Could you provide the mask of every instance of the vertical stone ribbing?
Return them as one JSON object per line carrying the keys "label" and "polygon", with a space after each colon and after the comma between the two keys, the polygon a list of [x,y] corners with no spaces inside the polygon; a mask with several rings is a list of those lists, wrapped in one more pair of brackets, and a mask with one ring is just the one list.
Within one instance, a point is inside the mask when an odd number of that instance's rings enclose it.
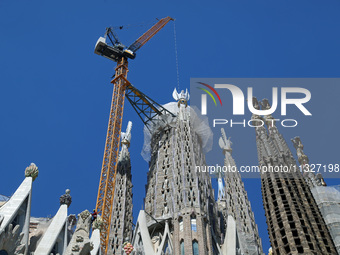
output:
{"label": "vertical stone ribbing", "polygon": [[126,239],[131,240],[132,236],[132,223],[133,219],[132,210],[133,207],[132,202],[132,180],[131,169],[130,154],[128,150],[130,142],[130,132],[132,124],[133,123],[129,122],[127,132],[122,134],[122,148],[119,155],[115,187],[115,193],[113,205],[113,209],[111,218],[110,239],[110,243],[109,247],[108,254],[112,254],[119,255],[123,254],[122,246]]}
{"label": "vertical stone ribbing", "polygon": [[[263,254],[262,245],[258,232],[257,226],[255,222],[254,214],[251,209],[251,206],[240,175],[237,169],[237,167],[232,155],[231,141],[226,136],[224,129],[222,127],[222,136],[219,141],[219,144],[225,157],[224,162],[226,169],[230,169],[233,171],[226,171],[224,174],[226,199],[227,215],[231,215],[235,219],[241,252],[244,254]],[[223,220],[226,222],[226,218]]]}
{"label": "vertical stone ribbing", "polygon": [[[301,174],[291,153],[284,139],[275,126],[275,122],[271,115],[266,116],[264,120],[259,116],[254,114],[252,117],[255,128],[259,165],[262,169],[267,168],[269,171],[265,172],[261,172],[262,191],[263,201],[267,222],[269,235],[274,255],[283,254],[337,254],[333,243],[326,226],[309,188]],[[262,106],[265,110],[270,108],[267,100],[263,100]],[[259,110],[259,104],[255,98],[253,102],[255,108]],[[268,127],[268,134],[263,124],[264,121]],[[280,171],[270,171],[275,168]]]}
{"label": "vertical stone ribbing", "polygon": [[333,241],[338,253],[340,252],[340,230],[339,226],[340,220],[340,203],[339,205],[340,197],[340,192],[333,187],[327,187],[327,186],[320,172],[315,176],[315,174],[309,164],[309,160],[308,156],[304,153],[303,149],[304,147],[299,137],[295,137],[294,139],[291,139],[297,151],[298,160],[302,169],[304,178],[306,182],[310,188],[314,198],[318,206],[329,231]]}
{"label": "vertical stone ribbing", "polygon": [[217,209],[212,188],[210,177],[208,173],[196,171],[196,166],[205,166],[205,158],[202,149],[202,142],[200,136],[194,131],[194,127],[190,115],[195,113],[181,101],[177,106],[178,115],[170,121],[170,125],[164,125],[154,132],[151,139],[151,159],[149,163],[148,181],[146,186],[145,211],[149,216],[147,219],[150,232],[154,245],[155,251],[158,247],[158,241],[164,233],[164,221],[169,219],[170,231],[172,235],[173,254],[181,254],[181,243],[183,242],[185,255],[193,255],[197,245],[200,254],[217,254],[217,248],[216,239],[219,235],[219,231],[217,217]]}

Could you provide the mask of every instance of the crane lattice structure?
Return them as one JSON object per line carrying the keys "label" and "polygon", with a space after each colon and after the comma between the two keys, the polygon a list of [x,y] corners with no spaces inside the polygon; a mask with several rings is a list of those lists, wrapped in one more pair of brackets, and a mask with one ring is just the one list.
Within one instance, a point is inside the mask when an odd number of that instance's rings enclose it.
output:
{"label": "crane lattice structure", "polygon": [[[101,233],[101,245],[103,254],[107,254],[109,242],[110,227],[113,204],[116,176],[122,123],[124,104],[126,91],[130,102],[141,118],[146,125],[150,121],[157,115],[161,115],[166,112],[172,114],[131,85],[127,79],[128,67],[128,58],[134,59],[137,51],[166,25],[173,18],[169,17],[161,19],[131,45],[126,48],[120,41],[112,28],[107,28],[105,36],[98,39],[95,49],[95,53],[117,62],[114,78],[111,82],[114,86],[111,105],[109,121],[106,140],[97,199],[96,208],[97,213],[101,215],[104,224]],[[147,118],[143,120],[142,115]]]}

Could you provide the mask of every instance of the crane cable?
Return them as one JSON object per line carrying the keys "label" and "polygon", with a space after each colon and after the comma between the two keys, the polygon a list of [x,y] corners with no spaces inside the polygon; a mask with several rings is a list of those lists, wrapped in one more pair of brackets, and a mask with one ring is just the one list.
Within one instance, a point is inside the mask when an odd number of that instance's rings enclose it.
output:
{"label": "crane cable", "polygon": [[178,56],[177,45],[176,30],[175,21],[173,22],[174,26],[174,35],[175,49],[176,63],[177,79],[177,83],[178,91],[180,91],[179,88],[179,83],[180,85],[179,78],[179,71]]}

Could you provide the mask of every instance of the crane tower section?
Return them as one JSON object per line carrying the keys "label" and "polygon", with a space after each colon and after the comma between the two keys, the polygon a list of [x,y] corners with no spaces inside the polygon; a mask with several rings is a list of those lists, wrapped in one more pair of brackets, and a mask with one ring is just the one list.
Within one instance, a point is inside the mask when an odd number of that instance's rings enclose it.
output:
{"label": "crane tower section", "polygon": [[[97,42],[95,48],[95,53],[117,62],[117,66],[115,70],[115,77],[111,82],[114,86],[108,126],[102,166],[96,206],[97,213],[101,215],[104,223],[101,233],[101,245],[103,254],[107,254],[108,248],[111,218],[113,205],[119,150],[119,146],[122,123],[125,97],[126,88],[131,84],[127,79],[128,67],[128,59],[134,59],[137,51],[166,25],[173,18],[167,17],[160,20],[154,25],[131,45],[127,47],[120,42],[117,36],[112,28],[107,28],[104,37],[100,37]],[[148,100],[145,100],[149,105]]]}

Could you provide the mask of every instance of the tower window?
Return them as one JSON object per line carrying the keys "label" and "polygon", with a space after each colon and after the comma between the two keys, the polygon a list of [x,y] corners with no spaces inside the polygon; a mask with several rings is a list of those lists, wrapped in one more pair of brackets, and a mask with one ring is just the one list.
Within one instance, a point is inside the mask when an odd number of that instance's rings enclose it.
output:
{"label": "tower window", "polygon": [[199,252],[198,243],[195,239],[192,244],[193,248],[193,255],[199,255]]}
{"label": "tower window", "polygon": [[8,255],[8,252],[5,250],[0,250],[0,255]]}
{"label": "tower window", "polygon": [[183,220],[181,217],[179,220],[179,228],[180,232],[183,232]]}
{"label": "tower window", "polygon": [[191,230],[195,232],[197,231],[196,218],[195,216],[191,216]]}
{"label": "tower window", "polygon": [[180,243],[181,255],[185,255],[184,246],[184,240],[182,239]]}

